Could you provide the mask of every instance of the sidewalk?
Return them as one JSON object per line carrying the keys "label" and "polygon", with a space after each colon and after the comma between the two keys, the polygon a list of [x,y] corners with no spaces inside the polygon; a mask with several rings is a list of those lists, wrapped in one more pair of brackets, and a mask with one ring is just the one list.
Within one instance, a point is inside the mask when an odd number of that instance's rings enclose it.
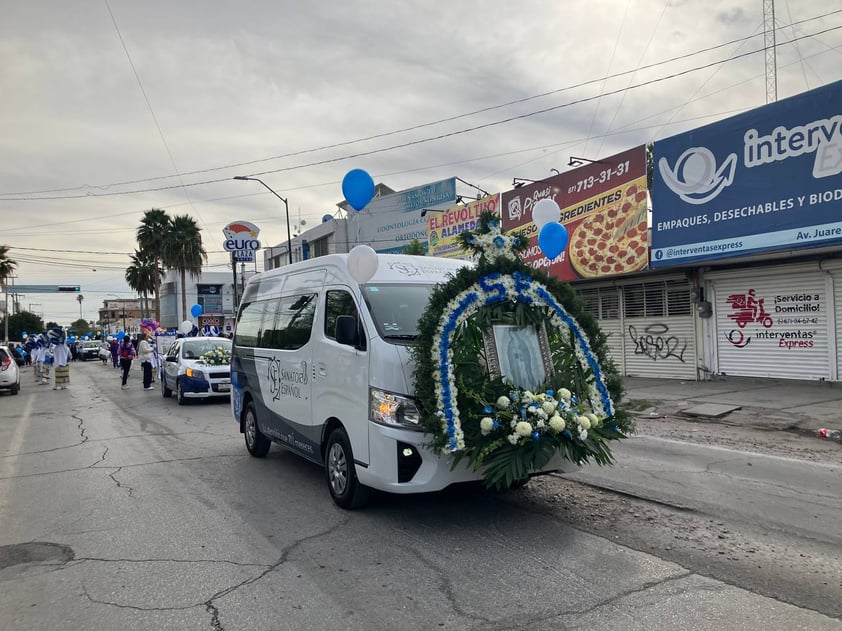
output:
{"label": "sidewalk", "polygon": [[694,418],[701,421],[722,422],[761,429],[794,431],[815,435],[817,429],[824,427],[842,430],[842,383],[732,377],[721,377],[711,381],[694,381],[632,377],[626,377],[623,381],[626,392],[622,402],[640,417],[669,417]]}

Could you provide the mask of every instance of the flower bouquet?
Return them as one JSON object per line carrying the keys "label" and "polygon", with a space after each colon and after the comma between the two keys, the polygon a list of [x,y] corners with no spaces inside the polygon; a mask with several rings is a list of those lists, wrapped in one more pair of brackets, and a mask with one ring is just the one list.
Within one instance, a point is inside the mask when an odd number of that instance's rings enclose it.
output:
{"label": "flower bouquet", "polygon": [[200,355],[197,362],[204,365],[215,366],[229,365],[231,361],[231,351],[220,346],[217,347]]}
{"label": "flower bouquet", "polygon": [[[419,337],[413,352],[416,363],[415,386],[421,403],[423,428],[432,436],[431,447],[451,457],[454,467],[463,457],[483,475],[488,488],[506,489],[545,469],[556,455],[579,465],[592,460],[600,465],[613,462],[608,441],[623,438],[631,428],[629,417],[615,411],[613,400],[622,394],[620,378],[607,356],[605,339],[592,316],[583,311],[570,286],[524,264],[517,255],[527,245],[523,235],[501,235],[498,220],[487,212],[480,217],[477,230],[459,235],[464,247],[478,254],[477,266],[463,268],[447,283],[436,288],[419,323]],[[517,331],[520,338],[537,340],[521,360],[527,362],[533,384],[515,383],[516,370],[501,371],[502,360],[490,338],[500,329]]]}

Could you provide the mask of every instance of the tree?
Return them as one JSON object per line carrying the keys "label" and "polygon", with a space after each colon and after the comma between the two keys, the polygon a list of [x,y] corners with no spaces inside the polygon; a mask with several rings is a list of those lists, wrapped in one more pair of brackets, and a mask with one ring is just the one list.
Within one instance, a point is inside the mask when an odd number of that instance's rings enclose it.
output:
{"label": "tree", "polygon": [[156,266],[156,259],[149,252],[141,250],[136,250],[134,254],[130,256],[132,262],[125,272],[125,279],[130,288],[140,294],[145,305],[142,311],[148,315],[148,298],[150,294],[154,295],[163,275],[163,270]]}
{"label": "tree", "polygon": [[89,325],[88,321],[83,318],[81,318],[71,323],[69,328],[70,332],[79,337],[87,335],[91,328]]}
{"label": "tree", "polygon": [[162,245],[161,252],[163,265],[167,268],[175,270],[180,274],[182,317],[186,317],[187,312],[186,301],[186,274],[190,274],[191,278],[198,279],[201,275],[203,261],[207,262],[207,254],[202,245],[200,230],[195,221],[188,215],[181,215],[173,218],[167,231]]}
{"label": "tree", "polygon": [[0,245],[0,283],[3,289],[5,302],[4,319],[4,340],[9,341],[9,332],[8,299],[9,293],[7,284],[8,280],[14,273],[17,267],[17,262],[8,257],[9,249],[7,245]]}
{"label": "tree", "polygon": [[21,311],[11,316],[10,316],[8,325],[9,329],[9,335],[11,340],[22,340],[22,336],[24,332],[38,334],[44,330],[44,325],[42,319],[35,314],[28,311]]}
{"label": "tree", "polygon": [[164,243],[169,233],[172,221],[166,211],[153,208],[145,212],[140,225],[137,230],[136,237],[140,250],[154,261],[154,269],[162,271],[155,279],[154,293],[155,297],[155,319],[160,321],[160,288],[163,277],[163,272],[162,268]]}
{"label": "tree", "polygon": [[404,247],[402,253],[410,255],[422,255],[422,256],[427,254],[427,245],[421,242],[417,239],[413,239],[409,244]]}

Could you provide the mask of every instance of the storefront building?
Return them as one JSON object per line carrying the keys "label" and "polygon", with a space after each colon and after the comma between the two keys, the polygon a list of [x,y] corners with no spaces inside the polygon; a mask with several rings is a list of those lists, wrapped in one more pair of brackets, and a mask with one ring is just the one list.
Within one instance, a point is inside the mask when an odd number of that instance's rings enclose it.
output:
{"label": "storefront building", "polygon": [[700,377],[731,376],[842,381],[840,346],[842,295],[842,82],[837,82],[655,143],[651,259],[653,270],[694,269],[699,289],[696,314],[699,321]]}

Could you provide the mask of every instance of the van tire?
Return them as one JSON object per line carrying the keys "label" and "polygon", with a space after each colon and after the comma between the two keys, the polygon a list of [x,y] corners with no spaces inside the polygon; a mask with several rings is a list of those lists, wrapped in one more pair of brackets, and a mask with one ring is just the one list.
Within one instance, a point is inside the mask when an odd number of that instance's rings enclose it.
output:
{"label": "van tire", "polygon": [[11,395],[17,395],[20,389],[20,385],[21,384],[17,383],[12,385],[10,389]]}
{"label": "van tire", "polygon": [[187,405],[188,401],[184,393],[183,385],[180,380],[177,380],[176,385],[176,393],[177,401],[178,405]]}
{"label": "van tire", "polygon": [[249,401],[243,414],[243,430],[246,447],[251,456],[258,458],[264,458],[269,452],[271,445],[270,439],[260,432],[257,421],[257,417],[255,407],[253,402]]}
{"label": "van tire", "polygon": [[161,374],[161,378],[162,398],[170,398],[172,395],[172,390],[167,387],[165,375]]}
{"label": "van tire", "polygon": [[325,452],[325,470],[329,491],[335,503],[340,507],[346,509],[352,509],[361,507],[368,501],[369,489],[358,482],[356,474],[353,455],[348,436],[342,427],[333,430],[327,441]]}

